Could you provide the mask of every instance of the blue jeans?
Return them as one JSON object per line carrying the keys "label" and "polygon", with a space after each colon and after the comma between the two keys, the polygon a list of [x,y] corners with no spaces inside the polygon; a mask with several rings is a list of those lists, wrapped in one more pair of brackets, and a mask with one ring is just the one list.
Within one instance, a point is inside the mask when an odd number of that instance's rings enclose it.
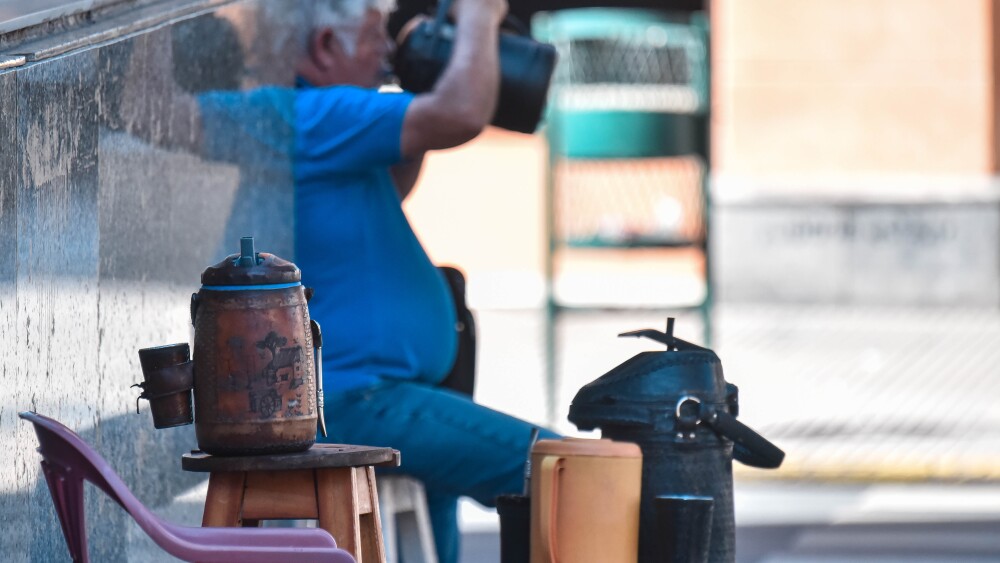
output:
{"label": "blue jeans", "polygon": [[[495,506],[495,497],[504,494],[521,493],[523,486],[523,472],[528,450],[532,424],[477,404],[464,395],[446,389],[400,380],[337,395],[327,394],[325,411],[329,434],[328,442],[390,447],[401,451],[401,467],[388,471],[404,473],[420,480],[425,484],[436,546],[441,563],[457,563],[459,551],[459,536],[456,505],[460,496],[469,496],[485,506]],[[540,439],[559,439],[555,433],[542,429]]]}

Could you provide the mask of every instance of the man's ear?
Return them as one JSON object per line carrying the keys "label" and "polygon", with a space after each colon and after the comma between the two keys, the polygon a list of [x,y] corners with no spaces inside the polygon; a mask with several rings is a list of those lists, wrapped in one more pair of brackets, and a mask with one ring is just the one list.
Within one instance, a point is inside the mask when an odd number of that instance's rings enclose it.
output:
{"label": "man's ear", "polygon": [[309,51],[310,57],[315,65],[321,70],[328,70],[337,65],[338,61],[344,57],[343,48],[331,27],[324,27],[315,31],[310,38],[309,43]]}

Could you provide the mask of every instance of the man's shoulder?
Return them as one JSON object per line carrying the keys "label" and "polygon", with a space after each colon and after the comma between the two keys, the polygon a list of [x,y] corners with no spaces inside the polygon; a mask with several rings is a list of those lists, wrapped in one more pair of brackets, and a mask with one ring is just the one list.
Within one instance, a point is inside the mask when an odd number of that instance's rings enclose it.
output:
{"label": "man's shoulder", "polygon": [[348,105],[373,103],[379,105],[402,103],[406,104],[413,95],[400,91],[367,88],[351,85],[333,85],[329,86],[306,88],[298,90],[297,99],[298,104],[319,105],[344,104]]}
{"label": "man's shoulder", "polygon": [[350,85],[332,85],[328,86],[303,88],[297,89],[297,96],[299,99],[312,100],[362,100],[378,95],[378,91],[374,89],[361,87]]}
{"label": "man's shoulder", "polygon": [[295,127],[300,162],[318,162],[325,174],[332,171],[354,171],[383,166],[392,166],[400,161],[400,137],[411,94],[381,93],[377,90],[352,86],[330,86],[318,88],[306,88],[299,91],[296,103]]}

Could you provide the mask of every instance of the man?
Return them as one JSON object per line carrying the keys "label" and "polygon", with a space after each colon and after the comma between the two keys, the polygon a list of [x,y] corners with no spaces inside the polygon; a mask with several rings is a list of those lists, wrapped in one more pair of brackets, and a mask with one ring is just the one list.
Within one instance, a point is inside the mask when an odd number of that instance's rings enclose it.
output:
{"label": "man", "polygon": [[425,253],[405,218],[400,204],[415,184],[425,152],[461,145],[479,134],[494,114],[498,89],[498,27],[506,9],[505,0],[457,0],[454,5],[456,32],[453,57],[433,91],[422,95],[377,93],[390,44],[385,34],[385,15],[373,0],[319,0],[306,56],[296,67],[302,86],[295,99],[296,260],[306,284],[316,289],[309,312],[323,326],[326,412],[332,442],[390,446],[402,451],[402,471],[421,479],[426,487],[438,554],[443,563],[454,563],[458,556],[457,499],[465,494],[489,506],[499,494],[520,492],[532,425],[473,403],[470,399],[437,386],[450,370],[456,354],[455,311],[445,281]]}

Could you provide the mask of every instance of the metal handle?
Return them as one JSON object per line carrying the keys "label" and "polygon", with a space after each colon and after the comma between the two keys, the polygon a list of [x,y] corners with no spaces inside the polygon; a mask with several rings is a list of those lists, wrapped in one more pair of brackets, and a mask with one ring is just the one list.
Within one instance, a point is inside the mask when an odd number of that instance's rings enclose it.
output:
{"label": "metal handle", "polygon": [[324,438],[328,437],[327,428],[325,423],[323,382],[322,359],[322,334],[320,324],[316,321],[310,318],[310,325],[313,339],[314,351],[314,360],[316,381],[317,403],[318,418],[317,421],[319,431]]}
{"label": "metal handle", "polygon": [[564,458],[550,456],[542,459],[539,477],[539,489],[536,501],[540,502],[539,517],[539,537],[541,545],[549,563],[558,563],[558,548],[557,543],[560,484],[561,474],[564,468]]}
{"label": "metal handle", "polygon": [[620,333],[618,337],[645,337],[666,345],[668,351],[709,351],[708,349],[683,340],[673,335],[673,332],[675,319],[670,316],[667,320],[667,329],[665,333],[652,329],[645,329]]}
{"label": "metal handle", "polygon": [[717,433],[734,442],[734,457],[743,464],[754,467],[763,468],[779,468],[785,456],[784,451],[728,413],[723,410],[709,406],[702,409],[701,419]]}

